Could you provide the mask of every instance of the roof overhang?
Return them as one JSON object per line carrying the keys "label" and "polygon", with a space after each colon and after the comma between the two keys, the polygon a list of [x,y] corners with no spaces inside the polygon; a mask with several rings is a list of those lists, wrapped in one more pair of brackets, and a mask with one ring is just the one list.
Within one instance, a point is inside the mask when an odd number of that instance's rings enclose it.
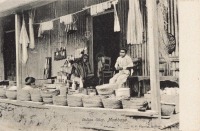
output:
{"label": "roof overhang", "polygon": [[0,0],[0,17],[8,16],[9,15],[18,13],[16,12],[21,12],[25,10],[29,10],[33,8],[39,7],[56,1],[58,0]]}

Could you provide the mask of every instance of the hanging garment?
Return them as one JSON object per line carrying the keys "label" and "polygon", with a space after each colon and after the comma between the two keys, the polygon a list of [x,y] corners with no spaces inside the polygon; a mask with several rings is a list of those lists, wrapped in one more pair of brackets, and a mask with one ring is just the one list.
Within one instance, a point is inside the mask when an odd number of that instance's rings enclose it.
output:
{"label": "hanging garment", "polygon": [[33,13],[31,10],[29,13],[29,30],[30,42],[29,47],[30,49],[34,49],[35,47],[35,42],[34,35],[33,22],[34,18]]}
{"label": "hanging garment", "polygon": [[29,40],[29,39],[25,25],[25,21],[23,17],[23,19],[22,26],[20,34],[19,43],[22,44],[22,63],[25,64],[26,64],[26,63],[28,59],[28,53],[27,48],[30,41]]}
{"label": "hanging garment", "polygon": [[129,0],[129,8],[128,19],[127,36],[127,43],[130,44],[142,44],[143,42],[143,28],[142,15],[140,10],[139,1],[137,0]]}
{"label": "hanging garment", "polygon": [[114,32],[119,32],[120,30],[120,25],[118,16],[116,8],[116,5],[118,1],[115,1],[112,3],[114,7]]}
{"label": "hanging garment", "polygon": [[40,24],[39,30],[38,33],[38,37],[42,37],[41,36],[44,32],[45,31],[54,29],[53,28],[53,21],[47,21],[49,22],[44,22]]}
{"label": "hanging garment", "polygon": [[105,11],[107,9],[111,8],[111,3],[109,0],[108,2],[104,2],[99,4],[93,5],[90,7],[90,12],[91,16],[96,15],[99,13],[101,13]]}
{"label": "hanging garment", "polygon": [[70,24],[74,23],[73,22],[73,18],[72,14],[71,14],[64,16],[60,17],[60,23],[64,23],[65,25]]}

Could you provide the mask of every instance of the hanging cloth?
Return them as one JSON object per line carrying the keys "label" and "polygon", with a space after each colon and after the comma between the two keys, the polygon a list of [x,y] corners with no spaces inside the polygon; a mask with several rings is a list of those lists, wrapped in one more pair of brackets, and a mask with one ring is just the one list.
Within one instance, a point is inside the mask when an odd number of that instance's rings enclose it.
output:
{"label": "hanging cloth", "polygon": [[68,14],[70,15],[67,15],[60,17],[60,23],[64,23],[65,25],[73,23],[73,18],[72,14]]}
{"label": "hanging cloth", "polygon": [[143,27],[142,16],[139,5],[139,1],[137,0],[129,0],[129,8],[128,19],[127,36],[127,43],[130,44],[142,44],[143,40]]}
{"label": "hanging cloth", "polygon": [[44,22],[40,24],[39,30],[38,33],[38,37],[41,37],[44,32],[45,31],[54,29],[53,28],[53,21],[47,21],[49,22]]}
{"label": "hanging cloth", "polygon": [[112,3],[114,7],[114,32],[119,32],[120,30],[120,25],[118,16],[116,8],[116,5],[118,1],[115,1]]}
{"label": "hanging cloth", "polygon": [[29,14],[29,30],[30,42],[29,47],[30,49],[34,49],[35,47],[35,42],[34,35],[33,22],[34,18],[33,13],[33,11],[30,11]]}
{"label": "hanging cloth", "polygon": [[22,63],[25,64],[26,64],[26,63],[28,59],[28,53],[27,48],[30,41],[29,40],[29,39],[25,25],[25,21],[23,16],[23,19],[22,26],[20,34],[19,43],[22,44]]}
{"label": "hanging cloth", "polygon": [[111,2],[109,1],[105,2],[99,4],[93,5],[90,7],[90,15],[93,16],[99,14],[97,13],[102,13],[103,12],[107,9],[111,8]]}

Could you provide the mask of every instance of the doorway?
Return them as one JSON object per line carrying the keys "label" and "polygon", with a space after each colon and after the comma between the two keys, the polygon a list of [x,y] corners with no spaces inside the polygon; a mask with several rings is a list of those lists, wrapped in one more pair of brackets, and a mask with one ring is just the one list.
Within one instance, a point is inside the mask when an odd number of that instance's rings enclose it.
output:
{"label": "doorway", "polygon": [[111,68],[114,69],[114,65],[118,56],[119,56],[120,41],[119,32],[114,32],[114,12],[110,12],[108,13],[96,16],[93,17],[93,46],[94,64],[94,70],[95,74],[97,74],[98,56],[103,55],[111,58]]}

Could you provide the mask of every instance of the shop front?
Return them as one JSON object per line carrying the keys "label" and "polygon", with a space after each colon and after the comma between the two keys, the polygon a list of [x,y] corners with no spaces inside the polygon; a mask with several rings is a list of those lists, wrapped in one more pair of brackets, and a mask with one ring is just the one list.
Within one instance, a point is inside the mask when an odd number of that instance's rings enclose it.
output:
{"label": "shop front", "polygon": [[[2,34],[0,42],[2,50],[0,57],[4,63],[1,62],[4,69],[0,70],[2,77],[0,95],[1,95],[0,104],[1,119],[21,124],[25,126],[35,126],[39,129],[50,130],[62,130],[66,129],[71,130],[117,130],[121,129],[126,130],[167,128],[159,123],[166,119],[169,121],[175,119],[167,126],[178,125],[178,87],[178,74],[179,70],[178,49],[178,34],[177,7],[176,2],[171,0],[166,3],[161,0],[159,4],[152,5],[163,11],[164,15],[158,14],[159,20],[157,29],[159,30],[160,35],[159,39],[155,42],[151,27],[154,23],[151,20],[153,12],[148,13],[151,9],[146,0],[135,1],[125,0],[102,0],[98,1],[88,0],[54,0],[56,1],[43,2],[35,1],[1,12],[1,20]],[[117,73],[114,66],[122,47],[128,50],[127,54],[132,58],[134,67],[130,67],[130,74],[127,79],[127,81],[120,86],[116,84],[108,84],[109,80]],[[166,118],[161,120],[161,112],[166,113],[162,118]],[[15,14],[10,14],[11,10]],[[154,48],[153,43],[157,43]],[[153,55],[156,59],[151,59]],[[155,64],[157,62],[157,66],[151,66]],[[165,101],[161,105],[160,101]],[[163,110],[167,107],[167,111]],[[8,21],[5,26],[5,21]]]}

